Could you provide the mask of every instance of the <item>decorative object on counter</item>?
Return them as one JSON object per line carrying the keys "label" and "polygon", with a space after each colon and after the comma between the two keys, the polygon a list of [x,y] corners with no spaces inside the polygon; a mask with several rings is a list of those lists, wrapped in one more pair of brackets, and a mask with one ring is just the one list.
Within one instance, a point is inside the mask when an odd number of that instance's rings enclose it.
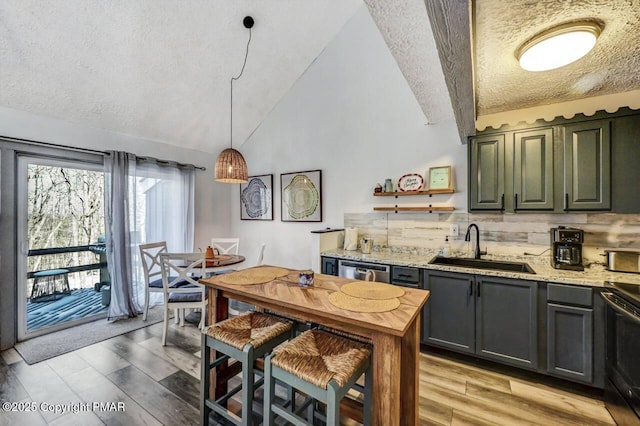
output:
{"label": "decorative object on counter", "polygon": [[249,34],[244,61],[241,71],[237,77],[232,77],[230,81],[230,147],[222,151],[218,156],[215,162],[215,170],[214,175],[216,181],[224,183],[247,183],[248,177],[247,164],[241,153],[233,148],[233,84],[234,80],[238,80],[242,75],[246,65],[251,37],[251,29],[254,24],[254,19],[250,16],[246,16],[243,20],[243,24],[245,28],[249,29]]}
{"label": "decorative object on counter", "polygon": [[382,299],[367,299],[354,297],[340,291],[337,291],[327,296],[330,303],[338,308],[354,312],[369,313],[375,313],[391,311],[396,309],[400,306],[400,302],[398,298]]}
{"label": "decorative object on counter", "polygon": [[393,184],[391,179],[390,178],[386,178],[388,179],[385,179],[385,192],[393,192]]}
{"label": "decorative object on counter", "polygon": [[373,246],[373,238],[369,237],[363,237],[361,240],[361,250],[363,254],[370,254]]}
{"label": "decorative object on counter", "polygon": [[377,183],[374,189],[374,193],[378,193],[383,192],[383,188],[381,184],[379,183]]}
{"label": "decorative object on counter", "polygon": [[406,293],[401,287],[394,285],[382,283],[363,281],[355,281],[344,285],[340,289],[340,291],[350,296],[365,299],[381,300],[401,297]]}
{"label": "decorative object on counter", "polygon": [[428,189],[432,190],[435,189],[453,189],[451,177],[452,173],[451,166],[442,166],[440,167],[431,167],[429,170],[428,186],[429,185]]}
{"label": "decorative object on counter", "polygon": [[309,287],[314,285],[314,272],[311,270],[306,270],[304,271],[300,271],[299,274],[298,283],[300,287]]}
{"label": "decorative object on counter", "polygon": [[286,173],[281,174],[281,198],[282,202],[281,209],[281,221],[298,222],[322,222],[321,194],[321,170]]}
{"label": "decorative object on counter", "polygon": [[398,181],[398,190],[403,192],[408,191],[416,191],[422,189],[424,185],[424,180],[422,176],[418,174],[413,173],[411,174],[406,174],[401,177]]}
{"label": "decorative object on counter", "polygon": [[349,251],[353,251],[357,250],[358,240],[358,228],[352,227],[345,229],[344,245],[342,249]]}
{"label": "decorative object on counter", "polygon": [[273,182],[273,174],[267,174],[269,175],[250,176],[247,184],[240,184],[241,220],[273,220],[273,198],[272,194]]}

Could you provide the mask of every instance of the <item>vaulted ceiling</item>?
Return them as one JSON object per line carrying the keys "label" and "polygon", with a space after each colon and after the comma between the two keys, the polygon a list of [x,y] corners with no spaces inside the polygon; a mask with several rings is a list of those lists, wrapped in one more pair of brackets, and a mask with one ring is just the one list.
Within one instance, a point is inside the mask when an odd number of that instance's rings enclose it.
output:
{"label": "vaulted ceiling", "polygon": [[[243,143],[361,6],[363,0],[252,0],[197,0],[186,2],[174,0],[144,0],[120,2],[97,0],[3,0],[0,4],[0,106],[214,153],[229,145],[230,78],[241,70],[249,32],[241,25],[245,14],[255,18],[247,64],[242,78],[234,84],[234,145]],[[430,124],[455,117],[462,138],[488,125],[574,114],[600,108],[640,107],[640,0],[510,0],[506,8],[504,0],[364,0],[366,5]],[[595,49],[587,57],[563,68],[541,74],[521,71],[514,56],[515,48],[538,32],[561,22],[594,17],[606,24]]]}

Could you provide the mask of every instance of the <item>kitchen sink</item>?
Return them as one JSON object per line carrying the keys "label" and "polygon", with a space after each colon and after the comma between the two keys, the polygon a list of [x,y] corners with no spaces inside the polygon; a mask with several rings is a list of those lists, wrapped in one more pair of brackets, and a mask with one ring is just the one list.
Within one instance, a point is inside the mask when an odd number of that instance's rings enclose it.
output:
{"label": "kitchen sink", "polygon": [[466,268],[485,269],[533,274],[537,274],[527,263],[519,262],[500,261],[494,260],[468,258],[446,257],[436,256],[428,263],[431,264],[453,266]]}

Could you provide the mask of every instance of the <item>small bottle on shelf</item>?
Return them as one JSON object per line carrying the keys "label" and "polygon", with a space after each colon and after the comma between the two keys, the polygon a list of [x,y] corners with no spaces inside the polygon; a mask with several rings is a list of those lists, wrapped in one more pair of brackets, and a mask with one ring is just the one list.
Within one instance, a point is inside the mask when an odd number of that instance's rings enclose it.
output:
{"label": "small bottle on shelf", "polygon": [[385,179],[385,192],[393,192],[393,184],[391,179],[390,178],[386,178],[388,179]]}

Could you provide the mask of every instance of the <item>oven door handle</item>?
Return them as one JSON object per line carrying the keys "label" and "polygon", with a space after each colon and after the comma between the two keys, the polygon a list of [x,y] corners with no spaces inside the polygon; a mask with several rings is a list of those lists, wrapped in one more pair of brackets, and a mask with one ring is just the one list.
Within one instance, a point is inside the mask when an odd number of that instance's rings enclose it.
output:
{"label": "oven door handle", "polygon": [[640,324],[640,316],[637,314],[626,309],[622,306],[615,300],[617,296],[610,292],[602,292],[601,295],[606,304],[619,313],[639,324]]}

